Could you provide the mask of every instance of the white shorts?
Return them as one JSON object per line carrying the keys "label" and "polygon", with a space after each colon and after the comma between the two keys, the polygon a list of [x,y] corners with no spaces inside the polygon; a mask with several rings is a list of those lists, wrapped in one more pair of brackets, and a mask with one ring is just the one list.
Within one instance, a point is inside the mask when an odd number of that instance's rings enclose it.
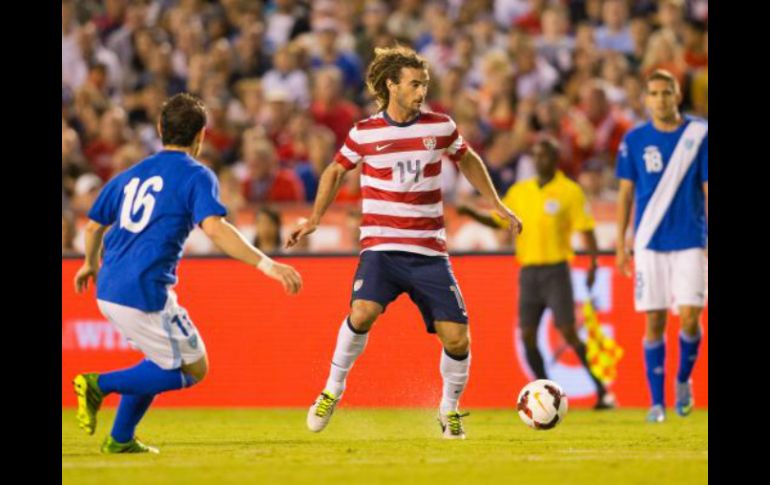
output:
{"label": "white shorts", "polygon": [[100,310],[105,317],[112,322],[132,346],[145,354],[146,358],[164,369],[174,369],[198,361],[206,355],[205,345],[196,328],[189,318],[186,310],[177,304],[177,295],[169,289],[167,303],[162,311],[148,313],[135,308],[101,300],[96,300]]}
{"label": "white shorts", "polygon": [[677,309],[682,306],[704,307],[706,299],[706,275],[707,261],[704,248],[694,248],[684,250],[663,252],[648,250],[643,250],[635,253],[634,257],[635,273],[634,291],[635,309],[640,312],[658,310]]}

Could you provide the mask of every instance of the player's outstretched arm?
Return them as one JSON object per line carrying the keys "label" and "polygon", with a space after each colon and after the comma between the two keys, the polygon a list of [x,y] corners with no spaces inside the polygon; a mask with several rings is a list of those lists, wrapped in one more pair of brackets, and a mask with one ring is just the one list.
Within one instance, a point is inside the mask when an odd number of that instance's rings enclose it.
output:
{"label": "player's outstretched arm", "polygon": [[457,207],[457,213],[460,215],[467,215],[478,222],[494,229],[500,229],[502,228],[490,214],[475,207],[467,204],[462,204]]}
{"label": "player's outstretched arm", "polygon": [[521,233],[523,226],[521,220],[507,207],[503,203],[497,194],[493,184],[484,164],[480,157],[469,147],[460,160],[459,167],[463,174],[468,180],[487,200],[493,204],[494,209],[500,216],[509,221],[510,226],[515,233]]}
{"label": "player's outstretched arm", "polygon": [[292,231],[285,245],[286,248],[290,248],[297,244],[301,239],[315,231],[322,217],[337,194],[341,185],[344,176],[347,171],[340,163],[331,163],[324,171],[321,176],[312,214],[307,220]]}
{"label": "player's outstretched arm", "polygon": [[218,216],[210,216],[203,220],[201,227],[214,244],[231,257],[250,265],[255,266],[268,276],[280,282],[288,294],[295,294],[302,288],[302,279],[299,273],[291,266],[279,263],[274,261],[257,248],[250,244],[239,231],[222,217]]}
{"label": "player's outstretched arm", "polygon": [[85,259],[84,263],[78,271],[75,278],[75,291],[80,294],[88,288],[88,280],[92,278],[95,284],[100,265],[100,253],[103,236],[109,226],[104,226],[90,219],[85,228]]}
{"label": "player's outstretched arm", "polygon": [[630,277],[632,273],[630,267],[630,255],[626,243],[626,231],[628,227],[634,195],[634,184],[631,180],[621,179],[620,182],[618,198],[617,226],[616,245],[616,265],[619,271],[626,276]]}

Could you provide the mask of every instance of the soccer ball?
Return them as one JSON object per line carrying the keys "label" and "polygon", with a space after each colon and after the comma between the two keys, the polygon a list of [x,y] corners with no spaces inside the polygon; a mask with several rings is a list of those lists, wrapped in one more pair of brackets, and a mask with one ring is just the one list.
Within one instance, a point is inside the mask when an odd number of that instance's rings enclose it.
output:
{"label": "soccer ball", "polygon": [[518,397],[517,410],[520,417],[529,427],[539,430],[547,430],[553,428],[564,419],[568,408],[568,403],[566,395],[560,386],[551,380],[539,379],[528,384],[522,389]]}

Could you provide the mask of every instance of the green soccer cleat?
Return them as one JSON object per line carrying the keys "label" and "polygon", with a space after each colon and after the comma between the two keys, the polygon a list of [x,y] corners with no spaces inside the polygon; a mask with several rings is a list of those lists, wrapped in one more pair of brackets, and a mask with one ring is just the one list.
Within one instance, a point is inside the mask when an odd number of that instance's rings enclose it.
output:
{"label": "green soccer cleat", "polygon": [[334,411],[339,399],[328,391],[323,391],[309,409],[307,417],[307,425],[309,430],[313,432],[320,432],[326,427]]}
{"label": "green soccer cleat", "polygon": [[96,415],[102,403],[104,396],[97,383],[98,374],[94,373],[78,374],[73,381],[73,386],[77,397],[78,407],[76,417],[80,428],[86,431],[89,435],[93,435],[95,431],[97,422]]}
{"label": "green soccer cleat", "polygon": [[462,414],[457,411],[453,411],[446,414],[439,413],[438,419],[442,432],[442,438],[445,439],[464,440],[466,437],[462,421],[462,418],[470,415],[467,412]]}
{"label": "green soccer cleat", "polygon": [[694,401],[691,381],[681,383],[677,381],[676,384],[676,398],[675,409],[678,415],[683,417],[687,416],[692,412],[694,405]]}
{"label": "green soccer cleat", "polygon": [[158,454],[159,450],[158,448],[146,445],[141,442],[136,438],[131,439],[128,443],[120,443],[114,440],[111,436],[107,436],[101,447],[101,452],[105,454],[137,453],[149,453]]}

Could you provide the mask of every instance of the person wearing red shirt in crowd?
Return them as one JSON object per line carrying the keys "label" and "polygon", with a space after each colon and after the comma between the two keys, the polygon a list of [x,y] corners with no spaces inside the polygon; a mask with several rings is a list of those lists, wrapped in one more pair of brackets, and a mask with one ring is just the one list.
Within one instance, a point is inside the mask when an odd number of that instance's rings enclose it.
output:
{"label": "person wearing red shirt in crowd", "polygon": [[84,150],[84,155],[95,173],[105,182],[109,179],[112,174],[112,156],[125,141],[125,134],[127,127],[127,118],[125,112],[120,108],[115,107],[110,109],[103,114],[99,122],[99,133],[98,137],[89,143]]}
{"label": "person wearing red shirt in crowd", "polygon": [[545,0],[529,0],[530,8],[527,13],[517,18],[513,23],[513,27],[520,29],[530,35],[538,35],[542,33],[541,17],[543,12],[547,6]]}
{"label": "person wearing red shirt in crowd", "polygon": [[568,116],[567,129],[571,139],[571,158],[563,168],[567,175],[578,180],[590,195],[596,195],[600,189],[602,172],[607,168],[612,168],[623,136],[632,127],[631,122],[611,106],[601,81],[591,81],[580,90],[580,106]]}
{"label": "person wearing red shirt in crowd", "polygon": [[270,141],[263,138],[253,140],[245,140],[243,148],[244,162],[246,170],[246,178],[242,183],[243,196],[249,202],[299,202],[304,200],[304,190],[301,182],[292,170],[280,168],[274,147]]}
{"label": "person wearing red shirt in crowd", "polygon": [[344,142],[348,132],[361,116],[359,108],[353,103],[342,97],[342,76],[339,70],[333,67],[319,68],[314,74],[313,83],[313,94],[310,111],[315,122],[329,128],[335,134],[335,150],[339,149]]}
{"label": "person wearing red shirt in crowd", "polygon": [[684,60],[689,69],[696,70],[700,68],[704,68],[708,66],[708,52],[704,40],[706,33],[706,28],[704,23],[697,21],[689,21],[684,31]]}
{"label": "person wearing red shirt in crowd", "polygon": [[235,147],[236,138],[226,119],[226,105],[218,98],[214,97],[206,100],[206,105],[208,108],[209,118],[209,124],[206,128],[206,141],[210,143],[222,156],[231,151]]}
{"label": "person wearing red shirt in crowd", "polygon": [[265,100],[267,101],[266,118],[262,124],[266,131],[268,138],[272,141],[274,145],[280,147],[288,143],[290,136],[288,132],[288,127],[290,119],[297,109],[295,104],[291,101],[289,92],[281,87],[267,91],[265,94]]}

